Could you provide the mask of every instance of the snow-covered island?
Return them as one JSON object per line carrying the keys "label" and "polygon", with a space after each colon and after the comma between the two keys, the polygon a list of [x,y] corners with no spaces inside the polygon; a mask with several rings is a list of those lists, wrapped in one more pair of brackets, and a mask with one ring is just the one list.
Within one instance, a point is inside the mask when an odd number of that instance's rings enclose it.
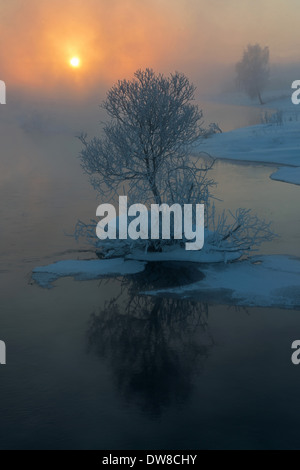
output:
{"label": "snow-covered island", "polygon": [[[277,256],[257,256],[247,260],[227,264],[221,263],[196,263],[197,268],[204,279],[198,282],[180,287],[144,292],[139,294],[167,297],[178,297],[182,299],[189,299],[207,301],[211,303],[246,306],[280,307],[289,309],[300,308],[300,259],[293,258],[288,256]],[[107,278],[118,276],[130,276],[143,273],[147,262],[120,259],[80,261],[63,261],[44,267],[36,268],[33,273],[33,279],[40,286],[44,288],[51,288],[54,281],[64,277],[72,277],[79,281]],[[182,264],[182,258],[174,253],[174,257],[163,255],[159,262],[175,262],[178,258]],[[156,258],[150,259],[151,263],[157,262]]]}
{"label": "snow-covered island", "polygon": [[[84,237],[94,248],[99,259],[84,261],[63,261],[34,269],[33,276],[34,281],[43,288],[51,288],[53,283],[62,277],[71,277],[81,281],[106,277],[142,275],[148,264],[166,263],[180,263],[198,270],[200,280],[180,287],[180,278],[175,288],[159,289],[140,293],[141,295],[172,296],[233,305],[296,308],[300,308],[300,259],[284,256],[253,256],[252,252],[264,242],[273,240],[274,236],[269,223],[252,214],[251,210],[240,209],[235,213],[216,214],[211,198],[210,189],[215,183],[209,176],[212,167],[211,163],[201,164],[201,155],[209,155],[216,159],[224,159],[278,165],[278,171],[272,175],[272,179],[300,185],[300,149],[299,114],[288,98],[272,101],[273,112],[265,111],[263,124],[223,133],[213,133],[209,136],[200,129],[198,138],[194,140],[198,120],[202,117],[194,107],[190,125],[190,140],[194,154],[187,158],[186,141],[178,142],[176,132],[172,134],[176,151],[170,146],[163,158],[158,128],[163,125],[164,101],[156,103],[156,95],[147,96],[145,103],[152,99],[159,108],[136,134],[129,115],[128,130],[124,124],[124,115],[120,119],[114,100],[116,89],[112,89],[105,105],[111,115],[121,122],[106,128],[108,140],[103,142],[95,139],[88,143],[86,135],[81,137],[84,148],[82,153],[83,167],[90,176],[93,184],[103,196],[112,192],[116,193],[126,174],[129,192],[161,205],[164,199],[175,203],[174,194],[181,204],[200,202],[207,206],[207,213],[204,249],[197,252],[185,251],[183,244],[161,240],[151,241],[127,241],[115,240],[99,241],[96,236],[96,221],[89,224],[79,222],[76,231],[77,238]],[[138,72],[143,96],[149,92],[142,82],[152,80],[154,88],[167,84],[163,76],[156,77],[152,71]],[[173,86],[186,87],[188,96],[193,97],[193,90],[184,76],[176,75],[169,79]],[[155,108],[140,109],[140,99],[136,111],[141,122]],[[118,93],[128,89],[132,84],[126,82]],[[181,130],[182,122],[178,123],[175,118],[173,126]],[[124,150],[124,160],[120,163],[119,155]],[[132,158],[132,147],[136,146],[136,152]],[[163,136],[169,129],[168,125],[163,130]],[[145,160],[147,171],[142,173]],[[184,108],[188,119],[189,110]],[[164,96],[166,102],[171,98]],[[118,228],[118,217],[115,223]],[[157,95],[162,92],[158,88]],[[150,147],[146,143],[148,138]]]}

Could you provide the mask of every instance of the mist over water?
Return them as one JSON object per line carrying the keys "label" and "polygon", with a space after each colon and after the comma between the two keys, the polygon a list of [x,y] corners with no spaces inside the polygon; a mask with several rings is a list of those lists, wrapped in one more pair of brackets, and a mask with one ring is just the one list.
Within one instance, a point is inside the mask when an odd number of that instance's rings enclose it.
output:
{"label": "mist over water", "polygon": [[[31,282],[31,272],[34,267],[63,259],[92,258],[96,256],[65,235],[72,233],[77,219],[87,220],[94,217],[99,200],[82,171],[77,156],[81,146],[74,136],[82,122],[93,133],[99,125],[94,120],[100,110],[86,107],[74,115],[67,106],[61,108],[60,117],[54,104],[47,113],[37,114],[43,106],[34,105],[26,115],[26,107],[18,106],[2,117],[0,130],[4,151],[1,157],[1,218],[0,247],[1,334],[9,345],[9,368],[4,370],[1,392],[1,448],[169,448],[264,447],[285,447],[294,442],[293,423],[279,408],[277,418],[283,430],[289,425],[289,431],[254,441],[252,436],[267,436],[274,408],[279,406],[284,382],[297,391],[297,374],[283,362],[299,325],[297,312],[288,312],[275,309],[229,309],[225,306],[165,298],[151,299],[140,295],[140,291],[163,286],[164,279],[171,285],[195,281],[190,266],[186,271],[173,265],[165,267],[166,273],[154,267],[142,275],[121,279],[77,283],[71,279],[60,280],[53,291],[42,290]],[[259,165],[238,165],[221,161],[216,163],[213,175],[218,184],[214,194],[222,199],[218,208],[252,207],[259,215],[275,221],[275,230],[282,237],[261,249],[263,253],[283,253],[299,255],[299,217],[290,229],[293,202],[298,196],[298,187],[271,181],[268,176],[275,168]],[[205,115],[227,129],[241,125],[241,115],[253,125],[256,109],[240,108],[204,103]],[[240,431],[250,412],[253,416],[250,427]],[[295,409],[298,395],[291,393],[290,409]],[[255,382],[251,379],[255,371]]]}
{"label": "mist over water", "polygon": [[[110,87],[119,79],[130,78],[138,68],[152,67],[156,71],[168,74],[177,70],[186,74],[197,87],[196,100],[204,114],[205,127],[214,121],[225,131],[261,123],[261,109],[236,92],[234,66],[248,42],[270,46],[272,62],[269,92],[290,98],[292,81],[298,78],[300,51],[296,39],[299,29],[299,0],[225,0],[83,0],[11,0],[0,4],[1,25],[0,78],[7,84],[7,104],[0,109],[0,336],[7,344],[7,366],[1,369],[0,402],[0,449],[7,449],[276,449],[299,448],[299,371],[292,366],[290,346],[300,333],[299,311],[261,308],[240,308],[221,304],[215,297],[208,302],[161,296],[155,299],[142,293],[147,290],[174,287],[202,280],[203,275],[193,266],[174,263],[148,265],[144,274],[85,282],[66,278],[55,282],[52,290],[41,289],[32,281],[32,269],[65,259],[96,259],[95,252],[83,243],[77,244],[72,236],[77,220],[90,221],[101,201],[83,173],[78,156],[82,145],[75,136],[86,131],[90,137],[100,134],[105,115],[99,107]],[[269,180],[276,166],[216,161],[212,176],[218,184],[215,189],[217,211],[241,207],[250,208],[261,217],[273,221],[278,238],[262,246],[259,254],[283,254],[299,257],[300,218],[297,209],[300,187]],[[79,55],[83,66],[75,70],[70,68],[69,59]],[[271,98],[267,106],[273,110]]]}

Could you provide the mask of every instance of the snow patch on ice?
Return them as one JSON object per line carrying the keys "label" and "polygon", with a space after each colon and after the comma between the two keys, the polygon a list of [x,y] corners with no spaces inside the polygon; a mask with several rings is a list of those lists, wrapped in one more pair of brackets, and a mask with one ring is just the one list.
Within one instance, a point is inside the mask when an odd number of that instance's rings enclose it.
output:
{"label": "snow patch on ice", "polygon": [[[278,91],[277,96],[273,96],[275,92],[266,93],[266,105],[261,107],[262,113],[270,106],[281,113],[282,122],[276,122],[276,117],[274,123],[245,127],[221,134],[217,134],[206,140],[200,140],[195,150],[196,155],[202,152],[206,152],[218,159],[222,159],[251,162],[256,162],[287,166],[286,168],[282,168],[276,173],[272,175],[271,179],[300,185],[300,109],[293,105],[291,99],[291,93],[287,95],[287,90],[283,90],[282,92]],[[221,101],[233,104],[251,105],[244,95],[239,93],[229,93],[225,100],[224,95]]]}
{"label": "snow patch on ice", "polygon": [[205,276],[204,280],[190,285],[172,289],[149,292],[145,293],[148,295],[177,295],[183,298],[199,299],[213,301],[220,303],[231,304],[243,306],[278,307],[285,308],[300,308],[300,259],[286,256],[263,256],[261,257],[255,257],[250,260],[227,265],[210,265],[199,268]]}
{"label": "snow patch on ice", "polygon": [[[283,167],[271,175],[271,179],[278,181],[284,182],[297,185],[300,185],[300,167]],[[300,154],[300,149],[299,152]]]}
{"label": "snow patch on ice", "polygon": [[254,162],[271,163],[285,165],[300,166],[300,127],[299,122],[292,122],[290,123],[285,123],[281,126],[271,125],[260,125],[243,128],[221,134],[214,135],[212,138],[200,142],[196,150],[200,152],[202,151],[207,152],[216,158]]}
{"label": "snow patch on ice", "polygon": [[98,260],[82,261],[78,260],[61,261],[47,266],[35,268],[32,276],[34,281],[41,287],[48,288],[53,288],[52,283],[62,277],[73,277],[77,280],[91,280],[106,276],[127,275],[137,274],[144,271],[146,263],[135,261],[126,261],[123,259],[112,259],[110,260]]}

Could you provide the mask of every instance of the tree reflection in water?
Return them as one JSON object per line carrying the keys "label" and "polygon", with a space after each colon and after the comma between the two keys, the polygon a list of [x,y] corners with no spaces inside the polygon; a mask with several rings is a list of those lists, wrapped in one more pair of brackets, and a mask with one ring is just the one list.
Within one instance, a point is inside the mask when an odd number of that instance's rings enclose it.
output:
{"label": "tree reflection in water", "polygon": [[139,295],[142,290],[192,282],[201,276],[198,270],[193,271],[190,266],[171,264],[166,265],[150,264],[143,274],[120,280],[120,291],[101,311],[92,315],[88,333],[89,349],[104,359],[108,360],[119,390],[127,401],[137,403],[143,411],[155,415],[161,414],[164,409],[174,403],[178,405],[184,403],[188,398],[192,390],[194,377],[200,372],[213,344],[213,340],[208,329],[208,305],[197,302]]}

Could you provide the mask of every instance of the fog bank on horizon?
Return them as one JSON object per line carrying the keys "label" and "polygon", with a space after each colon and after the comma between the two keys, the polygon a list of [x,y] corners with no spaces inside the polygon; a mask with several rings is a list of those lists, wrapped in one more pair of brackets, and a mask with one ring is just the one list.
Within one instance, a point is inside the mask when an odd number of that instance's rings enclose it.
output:
{"label": "fog bank on horizon", "polygon": [[[177,70],[186,73],[197,84],[201,81],[203,87],[212,88],[221,80],[230,77],[234,63],[239,59],[245,46],[257,42],[270,47],[272,62],[278,64],[294,63],[300,60],[300,49],[297,45],[300,6],[298,0],[214,0],[66,0],[12,0],[8,2],[0,1],[0,34],[2,47],[0,52],[1,78],[6,81],[8,87],[30,94],[35,93],[49,95],[68,92],[76,96],[83,95],[98,88],[105,89],[118,79],[131,76],[136,69],[150,67],[165,73]],[[79,56],[83,64],[76,71],[70,67],[69,61],[72,56]]]}

